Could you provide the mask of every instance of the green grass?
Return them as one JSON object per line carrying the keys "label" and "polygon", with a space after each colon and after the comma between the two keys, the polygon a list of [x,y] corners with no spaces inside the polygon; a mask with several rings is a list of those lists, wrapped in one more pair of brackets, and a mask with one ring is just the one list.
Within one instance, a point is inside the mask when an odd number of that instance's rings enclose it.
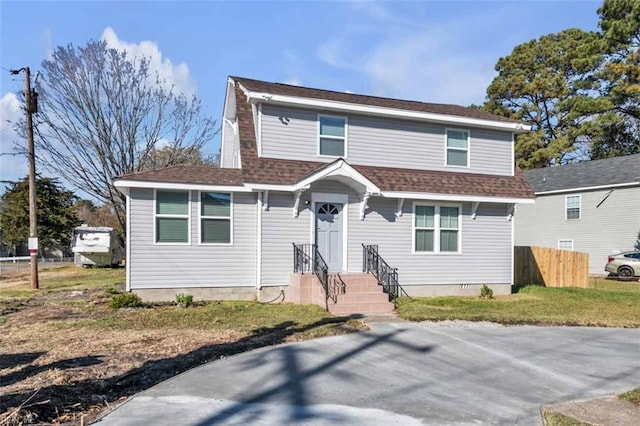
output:
{"label": "green grass", "polygon": [[637,388],[619,395],[619,398],[626,401],[630,402],[639,407],[640,407],[640,387],[637,387]]}
{"label": "green grass", "polygon": [[17,279],[21,279],[22,283],[18,285],[0,288],[0,300],[7,299],[21,299],[28,298],[39,293],[54,291],[79,290],[106,288],[125,282],[125,273],[124,268],[78,268],[74,266],[66,266],[41,270],[39,276],[39,289],[34,289],[30,288],[30,279],[28,274],[23,274]]}
{"label": "green grass", "polygon": [[572,417],[561,414],[556,412],[550,411],[545,411],[543,415],[547,426],[594,426],[589,423],[585,423],[578,420]]}
{"label": "green grass", "polygon": [[232,330],[240,332],[259,332],[267,330],[293,329],[307,337],[336,334],[330,331],[339,323],[349,323],[348,327],[359,327],[358,322],[334,317],[319,306],[286,304],[278,305],[261,304],[257,302],[231,301],[221,301],[219,302],[202,303],[186,308],[168,305],[141,308],[113,310],[95,319],[61,322],[55,325],[60,328],[105,328],[125,330],[180,329]]}
{"label": "green grass", "polygon": [[589,326],[640,327],[640,285],[632,283],[624,283],[601,280],[594,280],[590,289],[575,288],[548,288],[537,286],[527,286],[522,288],[515,294],[498,297],[492,300],[483,300],[476,297],[455,297],[417,298],[412,301],[407,298],[400,299],[398,305],[398,313],[401,318],[414,321],[435,320],[451,320],[455,319],[477,321],[489,321],[507,324],[581,325]]}

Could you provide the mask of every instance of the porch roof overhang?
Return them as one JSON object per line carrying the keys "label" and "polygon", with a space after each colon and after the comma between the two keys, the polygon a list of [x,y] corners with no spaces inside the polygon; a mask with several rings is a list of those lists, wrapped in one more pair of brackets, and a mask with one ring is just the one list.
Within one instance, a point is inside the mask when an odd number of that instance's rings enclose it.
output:
{"label": "porch roof overhang", "polygon": [[365,189],[364,193],[372,195],[380,195],[382,191],[379,187],[341,158],[316,170],[303,177],[296,182],[290,185],[280,185],[245,183],[245,187],[254,191],[275,190],[289,192],[298,192],[308,190],[313,183],[326,179],[336,179],[341,180],[346,184],[351,186],[355,183],[360,185]]}

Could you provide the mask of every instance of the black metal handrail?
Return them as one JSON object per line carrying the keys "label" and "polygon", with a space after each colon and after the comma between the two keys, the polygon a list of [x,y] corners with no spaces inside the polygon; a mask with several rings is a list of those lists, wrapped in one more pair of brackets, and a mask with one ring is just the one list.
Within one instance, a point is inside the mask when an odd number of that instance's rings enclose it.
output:
{"label": "black metal handrail", "polygon": [[314,273],[320,282],[325,292],[325,307],[328,311],[328,299],[330,298],[330,294],[328,274],[328,267],[318,250],[317,245],[313,244],[297,244],[293,243],[294,255],[294,273]]}
{"label": "black metal handrail", "polygon": [[383,286],[383,291],[389,294],[390,300],[394,301],[400,296],[400,292],[406,293],[399,283],[398,278],[398,273],[397,268],[391,268],[388,264],[378,253],[378,245],[368,245],[362,244],[363,250],[363,272],[370,273],[375,276],[379,284]]}

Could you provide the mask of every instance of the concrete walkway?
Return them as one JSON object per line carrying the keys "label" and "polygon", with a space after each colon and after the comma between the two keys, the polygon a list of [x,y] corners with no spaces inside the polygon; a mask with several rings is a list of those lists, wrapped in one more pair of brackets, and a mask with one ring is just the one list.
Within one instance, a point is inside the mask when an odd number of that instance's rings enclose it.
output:
{"label": "concrete walkway", "polygon": [[337,424],[398,425],[455,425],[472,424],[541,425],[540,408],[544,405],[617,393],[640,385],[640,330],[569,327],[503,327],[491,324],[425,323],[380,323],[371,324],[372,331],[260,349],[214,362],[189,371],[137,395],[101,420],[100,425],[180,425],[247,424],[270,425],[292,424],[321,425]]}

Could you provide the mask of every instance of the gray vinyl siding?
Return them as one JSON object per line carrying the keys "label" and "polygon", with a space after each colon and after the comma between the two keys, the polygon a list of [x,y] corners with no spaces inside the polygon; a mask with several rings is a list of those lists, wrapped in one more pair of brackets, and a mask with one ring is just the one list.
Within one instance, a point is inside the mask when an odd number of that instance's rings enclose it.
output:
{"label": "gray vinyl siding", "polygon": [[[505,175],[512,175],[512,133],[461,126],[450,126],[406,120],[346,114],[348,119],[347,132],[347,152],[345,158],[352,164],[392,167]],[[317,116],[320,111],[263,105],[261,123],[261,155],[265,157],[292,159],[306,161],[334,161],[334,157],[318,156],[318,134]],[[470,144],[469,151],[470,167],[445,167],[445,129],[453,127],[470,131]]]}
{"label": "gray vinyl siding", "polygon": [[[589,273],[594,274],[605,274],[604,267],[607,262],[607,256],[615,251],[632,250],[640,228],[640,187],[615,189],[608,198],[597,207],[609,191],[608,189],[593,191],[564,193],[538,196],[534,205],[518,205],[515,216],[515,245],[537,246],[557,248],[558,240],[563,239],[573,240],[573,250],[589,253]],[[581,195],[581,219],[565,220],[565,195]]]}
{"label": "gray vinyl siding", "polygon": [[236,148],[234,142],[234,131],[233,127],[223,120],[222,123],[223,128],[221,140],[222,147],[221,151],[224,155],[220,159],[221,163],[221,167],[228,168],[233,168],[233,159]]}
{"label": "gray vinyl siding", "polygon": [[[512,283],[511,260],[512,242],[511,235],[512,225],[507,218],[507,205],[480,203],[475,221],[471,217],[471,203],[462,203],[461,238],[461,253],[441,254],[412,253],[413,225],[413,200],[406,200],[403,206],[403,215],[396,218],[397,200],[374,198],[369,201],[369,207],[364,221],[360,221],[354,216],[350,225],[350,257],[362,257],[361,244],[379,244],[379,254],[393,267],[398,268],[400,284],[405,286],[427,284],[499,284]],[[421,199],[419,203],[431,203]]]}
{"label": "gray vinyl siding", "polygon": [[131,289],[138,289],[196,287],[213,287],[256,286],[256,233],[257,229],[256,210],[256,194],[233,193],[233,245],[199,245],[198,191],[190,191],[191,207],[190,235],[192,242],[188,245],[154,245],[154,189],[131,188],[130,213],[130,257],[129,261]]}
{"label": "gray vinyl siding", "polygon": [[316,183],[301,196],[299,217],[293,218],[293,194],[269,192],[269,209],[263,213],[262,276],[262,285],[286,284],[289,275],[292,271],[292,243],[312,243],[313,227],[310,202],[312,193],[327,193],[348,194],[349,204],[345,206],[348,222],[345,230],[348,236],[346,271],[353,272],[362,272],[362,244],[378,244],[380,253],[391,266],[398,268],[401,285],[448,284],[498,284],[511,283],[512,223],[507,218],[507,205],[481,203],[475,220],[471,219],[471,203],[462,203],[461,242],[462,254],[412,254],[413,212],[412,200],[406,200],[403,207],[403,216],[399,218],[395,216],[398,200],[371,197],[364,221],[360,221],[360,207],[358,194],[350,188],[338,182],[325,181]]}

